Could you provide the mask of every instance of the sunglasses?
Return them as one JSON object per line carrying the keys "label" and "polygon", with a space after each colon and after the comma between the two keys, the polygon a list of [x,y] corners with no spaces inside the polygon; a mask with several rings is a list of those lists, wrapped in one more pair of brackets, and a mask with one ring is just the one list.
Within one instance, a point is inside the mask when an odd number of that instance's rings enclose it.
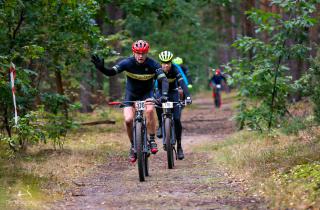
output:
{"label": "sunglasses", "polygon": [[167,64],[171,63],[171,61],[165,62],[161,61],[161,64]]}

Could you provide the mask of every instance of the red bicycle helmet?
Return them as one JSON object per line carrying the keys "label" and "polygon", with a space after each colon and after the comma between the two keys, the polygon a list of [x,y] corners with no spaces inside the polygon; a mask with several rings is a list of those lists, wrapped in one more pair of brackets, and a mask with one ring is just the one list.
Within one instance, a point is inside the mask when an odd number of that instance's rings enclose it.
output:
{"label": "red bicycle helmet", "polygon": [[216,75],[220,75],[221,74],[221,70],[220,69],[216,69],[215,73]]}
{"label": "red bicycle helmet", "polygon": [[149,45],[148,42],[147,42],[143,40],[139,40],[135,42],[132,45],[132,51],[135,53],[148,53],[149,49]]}

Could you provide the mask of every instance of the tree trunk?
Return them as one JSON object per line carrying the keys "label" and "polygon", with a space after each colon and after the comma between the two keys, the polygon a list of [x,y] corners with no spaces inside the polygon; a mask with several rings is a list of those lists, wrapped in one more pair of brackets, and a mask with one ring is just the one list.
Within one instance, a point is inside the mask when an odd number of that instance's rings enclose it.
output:
{"label": "tree trunk", "polygon": [[91,104],[92,99],[91,96],[91,87],[89,83],[87,82],[91,79],[90,78],[92,79],[92,75],[90,71],[86,71],[83,76],[84,76],[81,81],[80,88],[80,101],[82,105],[80,112],[85,113],[92,112],[93,110]]}
{"label": "tree trunk", "polygon": [[[121,84],[119,80],[120,75],[116,75],[109,78],[109,95],[111,100],[113,100],[120,99],[122,95],[122,91]],[[109,16],[110,19],[115,22],[117,20],[122,19],[124,14],[122,10],[118,6],[117,7],[113,1],[112,3],[108,4],[106,8],[106,11]],[[107,34],[114,34],[118,32],[122,29],[121,27],[116,25],[117,24],[110,24],[112,25],[108,25]],[[115,49],[119,52],[121,52],[121,48],[120,43],[117,41],[112,44]]]}
{"label": "tree trunk", "polygon": [[[230,14],[230,18],[231,28],[230,26],[231,32],[230,30],[231,37],[231,41],[229,46],[231,46],[231,45],[237,38],[237,28],[236,15],[235,17],[236,12],[236,8],[232,3],[230,10],[231,8]],[[236,58],[237,54],[237,52],[235,48],[233,47],[231,47],[231,56],[232,58]]]}
{"label": "tree trunk", "polygon": [[[229,57],[226,46],[228,41],[228,38],[226,37],[227,31],[225,24],[218,24],[218,31],[221,32],[222,36],[220,38],[220,42],[218,50],[219,54],[218,52],[219,65],[221,65],[228,62],[229,58]],[[217,11],[217,16],[219,20],[225,21],[226,18],[225,15],[226,12],[223,6],[219,6],[216,11]]]}
{"label": "tree trunk", "polygon": [[[310,28],[309,32],[310,42],[311,51],[310,53],[312,58],[316,57],[317,51],[317,46],[319,43],[320,24],[318,22],[314,27]],[[313,16],[314,18],[319,19],[320,12],[320,4],[318,4],[316,5],[317,9],[314,15]]]}
{"label": "tree trunk", "polygon": [[[116,20],[123,18],[124,14],[122,10],[117,5],[116,6],[115,1],[110,3],[102,5],[100,11],[99,18],[98,16],[97,22],[103,34],[107,36],[108,35],[114,34],[120,31],[122,28],[116,25]],[[109,94],[110,100],[120,99],[122,95],[122,91],[121,84],[119,81],[120,75],[116,75],[109,78]],[[119,43],[120,42],[114,41],[116,42],[111,43],[115,50],[119,52],[121,52],[121,47]],[[102,90],[102,80],[103,76],[101,73],[97,73],[97,77],[101,88]],[[104,18],[106,13],[111,21],[111,23],[105,23]]]}
{"label": "tree trunk", "polygon": [[254,37],[254,26],[252,22],[248,19],[248,15],[244,13],[249,10],[252,9],[255,5],[255,0],[244,0],[242,3],[242,14],[243,12],[242,21],[242,27],[243,35],[245,36]]}
{"label": "tree trunk", "polygon": [[[241,9],[243,14],[242,17],[242,34],[245,36],[251,37],[255,37],[254,30],[254,26],[252,22],[248,19],[248,15],[244,13],[249,10],[252,9],[255,5],[255,0],[243,0],[242,2]],[[253,52],[251,50],[248,55],[248,56],[250,60],[253,56]]]}
{"label": "tree trunk", "polygon": [[[62,78],[60,70],[56,69],[55,71],[55,75],[56,83],[57,93],[61,95],[64,95],[64,91],[63,87]],[[63,105],[64,114],[66,119],[68,119],[68,107],[67,102],[64,102]]]}
{"label": "tree trunk", "polygon": [[[103,31],[104,33],[104,26],[105,6],[101,6],[101,8],[97,16],[96,21],[102,33]],[[96,71],[97,90],[103,90],[103,84],[104,76],[100,71]]]}

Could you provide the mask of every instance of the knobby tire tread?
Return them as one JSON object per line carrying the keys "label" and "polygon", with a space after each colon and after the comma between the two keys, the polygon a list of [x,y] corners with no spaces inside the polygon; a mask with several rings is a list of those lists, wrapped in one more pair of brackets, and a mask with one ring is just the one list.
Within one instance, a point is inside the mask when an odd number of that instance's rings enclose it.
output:
{"label": "knobby tire tread", "polygon": [[143,140],[142,127],[142,123],[140,122],[136,122],[135,127],[135,131],[136,149],[137,154],[138,168],[139,178],[140,182],[146,181],[145,180],[145,169],[144,165],[145,163],[143,149]]}
{"label": "knobby tire tread", "polygon": [[171,128],[171,119],[166,117],[164,125],[165,127],[165,138],[166,148],[167,156],[168,168],[171,169],[173,168],[174,164],[173,146],[171,143],[171,135],[172,137]]}

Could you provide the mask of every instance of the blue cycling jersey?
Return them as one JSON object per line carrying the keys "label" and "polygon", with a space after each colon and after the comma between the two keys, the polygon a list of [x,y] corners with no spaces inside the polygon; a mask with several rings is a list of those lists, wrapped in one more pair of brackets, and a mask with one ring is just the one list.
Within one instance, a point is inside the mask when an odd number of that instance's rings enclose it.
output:
{"label": "blue cycling jersey", "polygon": [[186,85],[189,85],[189,82],[187,77],[183,69],[180,65],[174,64],[172,65],[176,68],[177,68],[181,75]]}
{"label": "blue cycling jersey", "polygon": [[127,79],[126,84],[126,89],[130,92],[136,95],[144,95],[149,92],[153,89],[153,85],[154,79],[159,79],[165,77],[165,75],[162,69],[160,64],[151,58],[147,58],[145,62],[141,64],[137,62],[133,56],[121,61],[112,68],[118,73],[125,71]]}

